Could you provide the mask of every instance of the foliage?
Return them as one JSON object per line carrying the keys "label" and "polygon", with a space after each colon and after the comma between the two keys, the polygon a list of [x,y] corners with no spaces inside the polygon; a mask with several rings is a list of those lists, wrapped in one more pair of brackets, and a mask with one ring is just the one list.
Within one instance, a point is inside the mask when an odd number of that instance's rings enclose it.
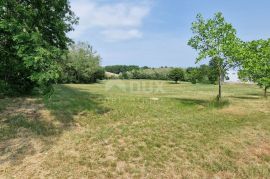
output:
{"label": "foliage", "polygon": [[236,36],[236,30],[232,26],[232,25],[226,22],[222,14],[223,13],[216,13],[214,18],[205,20],[199,13],[197,16],[197,20],[192,23],[192,31],[195,35],[189,40],[188,45],[189,45],[199,52],[198,58],[197,58],[196,62],[198,62],[205,58],[209,58],[214,61],[216,65],[218,73],[219,88],[219,92],[218,99],[222,98],[221,97],[221,84],[222,76],[224,77],[226,72],[231,64],[230,54],[236,47],[238,40]]}
{"label": "foliage", "polygon": [[[208,72],[207,76],[208,74],[208,79],[211,84],[215,84],[218,83],[219,77],[219,70],[217,61],[215,59],[211,59],[209,62]],[[227,74],[225,70],[222,74],[221,79],[222,80],[224,80],[225,75]]]}
{"label": "foliage", "polygon": [[101,57],[94,51],[92,46],[88,44],[83,42],[78,43],[70,46],[69,52],[62,62],[62,73],[60,82],[65,83],[91,83],[95,82],[99,79],[103,79],[105,71],[104,70],[100,65]]}
{"label": "foliage", "polygon": [[129,79],[129,77],[128,72],[125,72],[121,73],[122,74],[118,77],[121,79]]}
{"label": "foliage", "polygon": [[264,95],[267,96],[267,89],[270,88],[270,39],[266,40],[257,40],[249,42],[244,43],[244,48],[242,51],[240,60],[237,62],[240,62],[240,69],[239,76],[243,79],[245,79],[256,82],[258,85],[264,88]]}
{"label": "foliage", "polygon": [[213,61],[211,60],[210,59],[209,65],[202,65],[199,67],[189,67],[186,69],[185,76],[186,81],[188,81],[194,84],[199,83],[211,84],[215,84],[217,81],[218,74],[217,69],[214,65],[215,65]]}
{"label": "foliage", "polygon": [[134,70],[139,70],[140,68],[139,66],[133,65],[114,65],[110,66],[106,66],[104,67],[105,69],[105,71],[117,74],[123,73]]}
{"label": "foliage", "polygon": [[184,81],[185,77],[185,75],[183,69],[179,68],[176,68],[172,69],[169,73],[168,78],[174,81],[175,81],[176,84],[178,81]]}
{"label": "foliage", "polygon": [[19,0],[2,0],[0,3],[0,60],[0,93],[12,95],[29,93],[35,87],[41,87],[44,91],[48,91],[59,76],[59,70],[58,62],[61,58],[63,51],[71,41],[66,35],[66,33],[72,30],[72,25],[77,23],[77,19],[74,14],[70,9],[69,1],[65,0],[52,1],[34,0],[25,1]]}
{"label": "foliage", "polygon": [[[120,73],[119,77],[114,75],[109,75],[112,77],[106,77],[109,79],[142,79],[163,80],[172,80],[169,76],[170,72],[175,68],[162,67],[158,68],[147,68],[143,67],[138,70],[134,70],[126,72]],[[211,65],[211,61],[209,65],[202,65],[199,67],[189,67],[185,70],[183,69],[181,73],[184,73],[184,78],[181,78],[181,81],[188,81],[194,83],[204,83],[208,84],[210,83],[212,84],[216,83],[218,74],[217,76],[216,68],[212,66]]]}
{"label": "foliage", "polygon": [[135,70],[129,71],[126,73],[121,74],[121,78],[128,79],[144,79],[161,80],[166,80],[170,79],[168,77],[169,71],[172,69],[168,68],[144,68],[144,67],[138,70]]}
{"label": "foliage", "polygon": [[199,80],[200,76],[199,78],[199,69],[195,67],[188,67],[186,70],[186,80],[192,83],[192,84],[196,84]]}

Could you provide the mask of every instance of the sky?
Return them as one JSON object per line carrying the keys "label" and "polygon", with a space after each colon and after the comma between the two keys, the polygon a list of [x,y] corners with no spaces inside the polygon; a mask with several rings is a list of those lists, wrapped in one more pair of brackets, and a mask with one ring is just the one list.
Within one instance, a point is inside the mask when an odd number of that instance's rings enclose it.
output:
{"label": "sky", "polygon": [[210,18],[217,12],[222,12],[227,22],[231,23],[236,28],[238,37],[245,41],[266,38],[270,38],[270,0],[170,0],[71,0],[71,8],[80,19],[74,31],[67,35],[75,41],[82,41],[90,43],[101,57],[103,66],[120,64],[127,65],[134,65],[155,67],[168,66],[186,67],[199,65],[207,62],[207,59],[198,64],[194,64],[197,56],[197,52],[187,45],[188,40],[192,37],[191,24],[195,19],[196,15],[200,13],[206,18]]}

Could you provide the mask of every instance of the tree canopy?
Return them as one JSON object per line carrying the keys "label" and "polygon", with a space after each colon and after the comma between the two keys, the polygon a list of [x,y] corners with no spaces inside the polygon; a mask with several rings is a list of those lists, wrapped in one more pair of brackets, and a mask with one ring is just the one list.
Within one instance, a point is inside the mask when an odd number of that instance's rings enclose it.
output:
{"label": "tree canopy", "polygon": [[0,93],[9,94],[22,94],[30,92],[35,87],[40,87],[45,92],[51,89],[51,84],[55,83],[59,76],[60,70],[58,63],[71,41],[67,36],[66,33],[73,30],[73,25],[77,23],[77,19],[71,10],[68,0],[59,0],[55,1],[45,0],[2,0],[0,3],[0,60]]}
{"label": "tree canopy", "polygon": [[239,52],[240,56],[237,61],[240,63],[240,71],[239,73],[241,78],[255,82],[260,86],[264,88],[264,95],[267,96],[267,89],[270,88],[270,39],[266,40],[256,40],[249,42],[244,43],[243,46],[242,50]]}

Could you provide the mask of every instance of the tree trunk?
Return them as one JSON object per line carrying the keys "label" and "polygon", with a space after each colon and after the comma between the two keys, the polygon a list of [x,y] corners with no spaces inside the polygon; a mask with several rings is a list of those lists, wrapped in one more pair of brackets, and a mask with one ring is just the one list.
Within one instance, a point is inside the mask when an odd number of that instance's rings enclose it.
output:
{"label": "tree trunk", "polygon": [[222,96],[221,94],[222,92],[222,88],[221,90],[222,86],[222,75],[223,77],[222,69],[222,65],[221,58],[217,57],[218,59],[218,80],[219,90],[217,98],[218,101],[220,101]]}
{"label": "tree trunk", "polygon": [[267,87],[265,87],[264,90],[264,97],[267,98]]}
{"label": "tree trunk", "polygon": [[219,102],[220,100],[222,95],[221,94],[222,92],[221,87],[222,89],[221,80],[221,74],[218,79],[219,87],[218,100]]}

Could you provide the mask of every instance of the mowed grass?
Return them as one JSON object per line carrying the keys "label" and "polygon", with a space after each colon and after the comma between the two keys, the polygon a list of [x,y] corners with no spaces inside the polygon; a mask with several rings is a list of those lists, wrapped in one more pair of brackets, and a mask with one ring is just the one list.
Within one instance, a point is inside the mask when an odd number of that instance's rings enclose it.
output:
{"label": "mowed grass", "polygon": [[185,83],[175,84],[164,81],[132,80],[114,80],[88,85],[55,85],[55,93],[49,98],[34,97],[5,99],[0,99],[1,122],[0,141],[0,177],[20,177],[88,178],[208,178],[216,177],[225,178],[268,178],[270,174],[270,100],[262,98],[263,90],[254,85],[242,84],[226,84],[223,88],[223,100],[220,104],[215,101],[217,86],[213,85],[193,84]]}

